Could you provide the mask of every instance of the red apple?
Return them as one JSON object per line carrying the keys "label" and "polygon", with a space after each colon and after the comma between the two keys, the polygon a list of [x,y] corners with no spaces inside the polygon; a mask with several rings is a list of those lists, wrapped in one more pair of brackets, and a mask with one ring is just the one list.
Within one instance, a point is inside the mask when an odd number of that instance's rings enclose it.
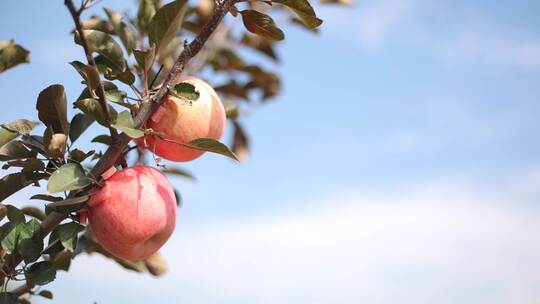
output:
{"label": "red apple", "polygon": [[114,256],[129,260],[142,260],[156,252],[170,237],[175,227],[176,217],[176,201],[172,186],[167,179],[160,171],[148,166],[135,166],[124,169],[113,174],[105,180],[104,186],[92,194],[88,206],[88,220],[91,233],[101,245],[104,248]]}
{"label": "red apple", "polygon": [[166,96],[164,102],[147,122],[145,127],[163,135],[164,140],[154,135],[148,135],[142,140],[137,141],[139,147],[148,149],[163,158],[173,161],[190,161],[202,155],[204,151],[197,150],[185,147],[178,143],[186,143],[199,138],[210,138],[215,140],[219,140],[223,134],[226,123],[226,115],[222,102],[212,87],[204,81],[195,77],[178,77],[177,83],[181,83],[185,82],[194,86],[196,90],[200,94],[198,99],[192,102],[169,95]]}

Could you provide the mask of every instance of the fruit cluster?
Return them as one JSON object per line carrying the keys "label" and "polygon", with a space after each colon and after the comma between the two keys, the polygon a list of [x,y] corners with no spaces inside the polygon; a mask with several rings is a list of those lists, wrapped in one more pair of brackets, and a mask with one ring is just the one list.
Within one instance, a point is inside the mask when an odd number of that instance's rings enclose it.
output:
{"label": "fruit cluster", "polygon": [[[147,258],[161,248],[171,235],[175,227],[176,215],[176,199],[171,184],[161,172],[149,166],[134,166],[115,172],[109,176],[104,176],[104,185],[93,192],[89,201],[87,214],[91,235],[109,252],[119,258],[130,260],[141,260]],[[161,106],[148,121],[146,127],[154,132],[141,139],[136,141],[140,149],[147,149],[165,159],[173,161],[190,161],[202,155],[204,151],[192,149],[183,145],[195,139],[202,138],[220,139],[223,134],[226,122],[225,110],[214,89],[207,83],[195,77],[179,77],[177,83],[190,83],[200,95],[195,102],[168,94]]]}

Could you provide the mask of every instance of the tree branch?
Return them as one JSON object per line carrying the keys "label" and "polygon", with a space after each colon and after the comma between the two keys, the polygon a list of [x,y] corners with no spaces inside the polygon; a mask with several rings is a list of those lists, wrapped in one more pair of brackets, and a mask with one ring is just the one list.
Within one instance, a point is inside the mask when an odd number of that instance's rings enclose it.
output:
{"label": "tree branch", "polygon": [[[142,105],[134,120],[136,127],[140,128],[144,126],[146,122],[164,101],[169,89],[174,83],[176,77],[182,72],[189,60],[197,54],[215,30],[236,0],[216,0],[216,7],[211,17],[191,43],[186,46],[179,56],[168,74],[159,90],[146,101]],[[124,133],[118,135],[118,140],[112,142],[109,147],[88,175],[92,178],[96,179],[103,174],[106,170],[115,165],[116,162],[121,156],[124,149],[132,139]],[[42,238],[49,234],[53,229],[67,217],[64,213],[52,212],[42,221],[39,232]],[[22,259],[19,255],[7,255],[6,262],[1,270],[8,274],[14,271],[17,265],[21,263]],[[71,0],[65,0],[77,26],[77,30],[82,34],[82,27],[79,21],[78,15]],[[29,291],[23,285],[15,290],[21,295]],[[85,46],[85,51],[89,62],[94,62],[92,57]],[[2,273],[0,279],[6,277]]]}
{"label": "tree branch", "polygon": [[[96,71],[98,70],[97,65],[92,55],[92,52],[89,47],[85,36],[83,27],[80,20],[80,16],[86,7],[87,1],[78,11],[75,7],[72,0],[65,0],[64,4],[66,5],[71,15],[76,27],[76,30],[79,36],[81,43],[85,53],[88,64],[92,66]],[[108,106],[104,88],[103,83],[99,81],[97,89],[98,100],[105,117],[105,122],[110,132],[113,143],[118,140],[118,133],[116,129],[111,126],[111,115]],[[126,161],[122,157],[121,162],[123,168],[127,167]]]}

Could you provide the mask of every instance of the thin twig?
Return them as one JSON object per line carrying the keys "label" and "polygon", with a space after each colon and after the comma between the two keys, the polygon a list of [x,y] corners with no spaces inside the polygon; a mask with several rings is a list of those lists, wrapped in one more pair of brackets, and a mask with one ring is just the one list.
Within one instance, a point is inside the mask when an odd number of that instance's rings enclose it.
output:
{"label": "thin twig", "polygon": [[[80,18],[81,13],[89,6],[87,1],[78,11],[75,7],[72,0],[65,0],[64,3],[67,7],[71,15],[76,27],[76,30],[78,34],[83,48],[85,53],[88,64],[92,66],[96,71],[98,70],[97,65],[92,55],[92,52],[89,47]],[[105,117],[105,122],[111,134],[111,138],[113,142],[118,140],[118,133],[116,129],[111,126],[111,116],[107,102],[105,90],[103,84],[100,79],[97,89],[98,100]],[[122,162],[122,167],[127,167],[127,164],[124,159]]]}

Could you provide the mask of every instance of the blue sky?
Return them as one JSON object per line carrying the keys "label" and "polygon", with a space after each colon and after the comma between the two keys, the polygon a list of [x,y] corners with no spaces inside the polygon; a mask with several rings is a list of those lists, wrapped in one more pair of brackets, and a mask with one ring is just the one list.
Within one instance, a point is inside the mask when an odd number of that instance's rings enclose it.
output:
{"label": "blue sky", "polygon": [[[361,0],[353,8],[319,7],[317,13],[326,21],[317,37],[297,28],[288,28],[280,50],[283,63],[278,69],[285,81],[283,94],[263,107],[252,110],[244,122],[252,139],[253,153],[248,161],[239,165],[216,155],[207,155],[185,166],[199,177],[196,183],[172,179],[185,197],[176,232],[162,251],[170,263],[170,272],[161,280],[126,272],[98,256],[77,258],[70,273],[62,273],[51,286],[58,303],[142,303],[167,301],[195,303],[533,303],[539,300],[540,241],[533,232],[539,230],[540,140],[538,129],[540,86],[540,3],[536,1],[483,1]],[[18,67],[0,76],[1,122],[19,118],[37,119],[33,110],[38,92],[51,83],[62,83],[72,101],[81,90],[78,76],[66,62],[82,58],[82,50],[71,43],[69,15],[60,1],[10,2],[0,11],[0,39],[14,38],[32,52],[32,64]],[[117,8],[128,7],[131,1],[103,1],[101,5]],[[22,203],[24,196],[10,198],[13,203]]]}

